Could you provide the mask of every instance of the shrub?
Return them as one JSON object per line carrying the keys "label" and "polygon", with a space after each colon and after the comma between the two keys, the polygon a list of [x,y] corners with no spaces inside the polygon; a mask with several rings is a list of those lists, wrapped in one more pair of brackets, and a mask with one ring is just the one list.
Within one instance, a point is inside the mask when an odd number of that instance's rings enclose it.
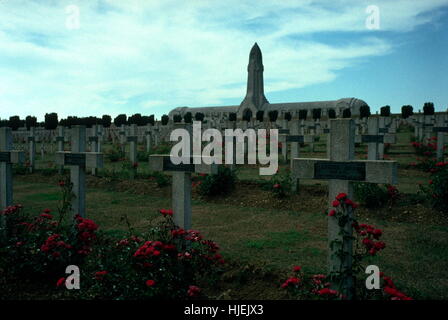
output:
{"label": "shrub", "polygon": [[286,169],[281,171],[279,169],[273,176],[272,174],[271,178],[267,184],[267,188],[274,193],[274,195],[278,197],[279,198],[283,198],[290,194],[292,189],[291,181],[291,177],[289,169]]}
{"label": "shrub", "polygon": [[207,175],[209,174],[199,174],[198,179],[192,185],[197,188],[198,193],[203,196],[211,196],[224,195],[229,193],[234,190],[236,182],[236,176],[234,171],[230,167],[220,166],[219,165],[217,174]]}
{"label": "shrub", "polygon": [[170,184],[170,180],[169,177],[161,172],[153,172],[151,175],[150,179],[154,179],[156,182],[158,187],[162,188],[167,186]]}
{"label": "shrub", "polygon": [[182,120],[182,116],[180,114],[177,114],[173,115],[173,122],[176,123],[180,123]]}
{"label": "shrub", "polygon": [[[87,293],[91,296],[106,299],[185,299],[197,297],[201,291],[197,284],[202,281],[213,283],[220,272],[220,266],[225,262],[218,252],[219,248],[213,241],[203,239],[202,235],[198,231],[180,229],[175,226],[171,217],[172,211],[163,209],[159,211],[164,217],[163,221],[156,224],[146,233],[136,236],[130,229],[129,236],[123,239],[112,239],[104,238],[101,245],[95,247],[95,253],[85,266],[90,272],[87,279]],[[99,258],[93,260],[94,256]]]}
{"label": "shrub", "polygon": [[[219,252],[219,246],[213,241],[204,239],[200,232],[195,230],[186,230],[176,227],[172,219],[172,210],[159,210],[163,218],[156,218],[147,232],[140,234],[135,234],[128,221],[128,236],[124,238],[98,231],[98,226],[92,220],[76,216],[72,223],[62,225],[60,218],[58,222],[48,209],[34,218],[24,214],[21,205],[7,207],[1,214],[6,224],[6,238],[0,245],[0,268],[6,271],[2,274],[15,280],[32,280],[35,284],[52,282],[56,288],[63,287],[66,280],[63,276],[68,265],[77,265],[81,271],[81,285],[83,289],[70,293],[79,298],[98,299],[146,299],[150,298],[187,299],[201,297],[201,289],[197,286],[202,283],[212,285],[217,279],[225,262]],[[66,195],[71,192],[71,187],[61,182],[64,201],[71,201]]]}
{"label": "shrub", "polygon": [[380,115],[384,117],[389,117],[391,113],[390,108],[390,107],[391,106],[387,105],[380,108]]}
{"label": "shrub", "polygon": [[[165,126],[168,124],[169,120],[169,116],[167,115],[162,115],[161,119],[161,123],[164,127]],[[178,122],[180,122],[179,120]]]}
{"label": "shrub", "polygon": [[403,105],[401,109],[402,118],[405,119],[413,115],[413,107],[410,105]]}
{"label": "shrub", "polygon": [[[300,266],[296,266],[292,269],[293,273],[280,287],[284,289],[293,297],[299,297],[302,299],[311,299],[342,300],[347,298],[344,294],[344,279],[347,275],[346,271],[353,276],[354,290],[350,292],[354,299],[379,299],[402,300],[412,300],[397,289],[391,278],[384,275],[380,274],[382,282],[382,290],[367,290],[365,283],[365,271],[366,264],[363,265],[363,261],[385,249],[386,244],[380,240],[383,232],[371,225],[363,224],[359,224],[353,217],[348,215],[348,210],[352,211],[357,208],[357,204],[350,200],[345,193],[339,193],[333,203],[334,209],[330,210],[328,214],[328,219],[336,219],[341,231],[342,239],[354,239],[353,252],[350,258],[343,249],[346,244],[345,241],[335,240],[329,245],[335,249],[333,253],[341,259],[341,266],[345,264],[345,259],[351,259],[352,263],[352,270],[346,270],[334,271],[329,275],[319,274],[310,276],[305,274]],[[353,237],[346,229],[352,229]]]}
{"label": "shrub", "polygon": [[398,197],[399,193],[396,187],[390,186],[388,185],[384,186],[373,183],[358,182],[353,184],[355,199],[361,203],[368,208],[381,208],[389,202],[395,201]]}
{"label": "shrub", "polygon": [[437,139],[438,138],[434,137],[429,139],[426,143],[417,142],[415,141],[411,143],[412,147],[413,147],[416,154],[417,155],[421,156],[430,157],[434,156],[435,153],[437,149]]}
{"label": "shrub", "polygon": [[125,156],[124,152],[123,152],[118,144],[114,144],[111,149],[107,150],[105,153],[106,158],[111,162],[117,162],[124,158]]}
{"label": "shrub", "polygon": [[431,174],[430,179],[427,186],[419,185],[420,191],[425,197],[432,207],[436,209],[444,212],[448,212],[448,162],[437,162],[434,167],[429,170]]}
{"label": "shrub", "polygon": [[147,162],[149,158],[149,156],[151,153],[152,152],[148,152],[140,150],[137,153],[137,161],[140,162]]}

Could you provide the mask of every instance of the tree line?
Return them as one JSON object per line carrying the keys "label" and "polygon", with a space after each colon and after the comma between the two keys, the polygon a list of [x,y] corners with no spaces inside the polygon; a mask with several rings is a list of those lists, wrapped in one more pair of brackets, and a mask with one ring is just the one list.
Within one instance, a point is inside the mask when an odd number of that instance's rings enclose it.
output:
{"label": "tree line", "polygon": [[[66,118],[58,120],[58,114],[54,113],[46,113],[43,122],[37,122],[36,116],[27,116],[24,120],[17,116],[12,116],[8,119],[0,119],[0,127],[11,127],[14,132],[19,128],[26,127],[28,131],[30,127],[42,127],[48,130],[52,130],[56,129],[58,125],[68,127],[75,125],[84,125],[89,128],[95,125],[101,125],[106,128],[111,126],[112,122],[116,126],[135,124],[139,126],[144,126],[149,124],[154,125],[156,121],[154,115],[146,116],[142,116],[139,112],[128,117],[126,114],[120,114],[113,119],[108,115],[103,115],[101,118],[92,116],[86,117],[69,116]],[[190,111],[183,115],[176,114],[172,117],[174,122],[181,122],[183,119],[185,123],[191,123],[194,117]],[[402,118],[408,118],[414,114],[412,105],[404,105],[401,109]],[[425,102],[423,108],[424,115],[433,115],[435,112],[434,103],[430,102]],[[365,118],[371,115],[369,106],[365,105],[360,108],[360,118]],[[390,105],[380,107],[380,115],[386,117],[391,116]],[[321,118],[321,109],[313,109],[310,114],[314,120]],[[278,111],[269,111],[268,115],[270,122],[275,122],[278,117]],[[308,115],[308,110],[299,110],[299,120],[306,119]],[[198,112],[194,116],[195,121],[203,121],[206,116],[202,113]],[[342,118],[351,118],[351,113],[350,109],[343,109]],[[264,117],[264,111],[258,111],[255,116],[257,120],[263,121]],[[328,109],[328,117],[332,119],[336,118],[336,113],[334,109]],[[161,118],[162,125],[167,125],[169,121],[168,115],[164,114]],[[248,121],[253,117],[252,112],[243,114],[243,120]],[[229,121],[237,121],[236,113],[229,113]],[[284,114],[284,120],[290,121],[292,118],[290,111]]]}

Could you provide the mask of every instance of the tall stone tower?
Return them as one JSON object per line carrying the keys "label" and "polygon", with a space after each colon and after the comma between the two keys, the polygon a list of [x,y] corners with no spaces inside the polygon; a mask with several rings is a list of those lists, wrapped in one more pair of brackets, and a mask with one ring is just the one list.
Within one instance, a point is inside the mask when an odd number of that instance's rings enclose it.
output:
{"label": "tall stone tower", "polygon": [[269,103],[264,94],[264,87],[263,74],[264,68],[262,62],[262,54],[260,49],[257,43],[255,43],[250,52],[249,59],[248,69],[247,92],[245,97],[240,106],[238,110],[238,118],[242,118],[246,112],[251,112],[253,118],[255,115],[258,110],[262,110],[264,104]]}

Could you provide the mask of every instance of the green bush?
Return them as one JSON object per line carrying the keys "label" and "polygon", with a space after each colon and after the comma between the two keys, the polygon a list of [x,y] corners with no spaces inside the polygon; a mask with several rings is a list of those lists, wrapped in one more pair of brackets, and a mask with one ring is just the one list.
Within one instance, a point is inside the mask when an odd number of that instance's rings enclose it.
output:
{"label": "green bush", "polygon": [[[159,210],[164,219],[156,218],[148,231],[140,234],[135,234],[126,218],[129,233],[123,239],[123,234],[101,232],[92,220],[76,216],[73,223],[63,224],[47,210],[35,218],[24,214],[21,206],[12,206],[0,212],[6,223],[5,236],[0,244],[0,268],[5,281],[29,281],[34,286],[51,283],[55,290],[54,295],[59,290],[72,297],[84,299],[188,299],[202,296],[199,285],[213,285],[219,278],[224,261],[218,251],[219,247],[215,242],[205,239],[197,230],[186,230],[176,227],[172,219],[172,210]],[[65,291],[66,269],[67,265],[75,265],[81,270],[80,279],[82,290]],[[70,199],[63,197],[68,203]]]}
{"label": "green bush", "polygon": [[382,207],[387,203],[388,199],[388,192],[383,188],[379,185],[374,183],[367,183],[359,182],[353,184],[355,199],[361,203],[368,208],[378,208]]}
{"label": "green bush", "polygon": [[198,193],[203,196],[211,196],[222,195],[230,193],[235,188],[236,178],[235,172],[229,167],[219,166],[217,174],[210,175],[204,174],[200,174],[198,181],[194,184],[198,186]]}
{"label": "green bush", "polygon": [[420,193],[422,193],[433,208],[444,212],[448,212],[448,162],[438,162],[430,170],[431,176],[427,186],[419,185],[420,189]]}
{"label": "green bush", "polygon": [[121,160],[125,157],[124,152],[122,152],[121,148],[118,144],[114,144],[111,149],[110,149],[105,152],[105,157],[111,162],[117,162]]}
{"label": "green bush", "polygon": [[153,172],[151,176],[156,182],[159,188],[160,186],[161,188],[169,185],[170,184],[170,180],[168,176],[161,172]]}
{"label": "green bush", "polygon": [[283,198],[290,194],[292,189],[291,181],[291,177],[289,169],[287,169],[282,171],[278,170],[275,174],[271,176],[271,179],[264,184],[264,189],[270,191],[272,191],[277,197],[282,198]]}

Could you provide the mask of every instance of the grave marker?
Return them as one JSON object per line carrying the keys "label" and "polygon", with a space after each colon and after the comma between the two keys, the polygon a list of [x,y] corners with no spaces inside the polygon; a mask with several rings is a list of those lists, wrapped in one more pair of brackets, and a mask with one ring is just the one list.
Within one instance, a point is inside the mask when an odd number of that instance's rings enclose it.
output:
{"label": "grave marker", "polygon": [[438,125],[432,128],[434,133],[437,133],[437,148],[436,155],[437,161],[444,161],[444,150],[445,138],[445,134],[448,133],[448,126],[446,125],[445,116],[440,116],[437,120],[436,125]]}
{"label": "grave marker", "polygon": [[79,215],[85,218],[85,173],[86,167],[95,168],[103,168],[103,154],[95,152],[85,152],[86,148],[86,126],[73,126],[71,130],[71,140],[72,148],[71,152],[56,152],[56,163],[62,166],[70,166],[70,177],[73,188],[74,198],[72,201],[72,208],[74,213]]}
{"label": "grave marker", "polygon": [[[99,144],[98,129],[97,125],[92,125],[91,132],[91,136],[88,137],[88,141],[90,142],[91,148],[91,152],[95,152],[96,153],[100,152],[99,148]],[[91,171],[92,169],[91,174],[95,176],[97,175],[97,168],[92,166]]]}
{"label": "grave marker", "polygon": [[[383,183],[396,184],[397,180],[397,162],[391,161],[354,160],[354,150],[355,126],[352,119],[335,119],[330,121],[330,155],[329,159],[311,159],[297,158],[293,160],[293,171],[299,178],[308,179],[324,179],[329,180],[329,190],[328,195],[329,205],[331,208],[331,203],[339,193],[346,193],[349,198],[353,199],[352,181],[359,181],[375,183]],[[352,298],[353,283],[353,279],[350,274],[352,269],[352,263],[351,259],[353,247],[352,240],[347,238],[343,239],[340,234],[340,229],[337,218],[332,217],[328,217],[328,233],[329,249],[328,264],[329,274],[334,275],[340,272],[349,274],[342,279],[342,291],[348,298]],[[340,241],[343,245],[343,251],[348,258],[341,261],[340,257],[336,255],[337,251],[331,244],[335,241]],[[346,227],[345,232],[350,235],[352,234],[352,228],[350,223]],[[348,211],[349,219],[352,213]]]}
{"label": "grave marker", "polygon": [[[7,207],[13,205],[13,187],[12,164],[17,163],[23,163],[25,156],[23,151],[18,151],[12,150],[12,130],[8,127],[2,127],[0,130],[0,210],[3,210]],[[6,235],[5,223],[6,223],[3,214],[0,218],[0,240],[4,239]]]}
{"label": "grave marker", "polygon": [[32,174],[35,168],[35,151],[36,147],[35,140],[35,129],[34,127],[30,127],[30,130],[28,138],[29,146],[29,170]]}
{"label": "grave marker", "polygon": [[[65,141],[64,134],[64,127],[62,126],[57,126],[58,134],[55,138],[55,139],[57,143],[57,152],[63,152],[64,150],[64,145]],[[61,174],[63,173],[63,167],[64,166],[60,165],[58,170],[60,175]]]}
{"label": "grave marker", "polygon": [[137,162],[137,144],[138,140],[137,131],[137,125],[135,124],[131,124],[130,127],[130,133],[128,137],[127,135],[127,142],[129,142],[130,143],[129,148],[129,158],[131,165],[131,169],[130,173],[131,175],[130,179],[134,179],[136,170],[135,166]]}
{"label": "grave marker", "polygon": [[152,171],[161,172],[172,172],[172,200],[173,218],[174,222],[177,226],[186,230],[191,229],[192,222],[191,199],[191,173],[197,173],[213,174],[217,173],[218,165],[214,164],[209,165],[204,163],[198,164],[194,164],[193,157],[190,158],[190,164],[173,164],[171,161],[170,155],[151,155],[149,158],[149,166]]}

